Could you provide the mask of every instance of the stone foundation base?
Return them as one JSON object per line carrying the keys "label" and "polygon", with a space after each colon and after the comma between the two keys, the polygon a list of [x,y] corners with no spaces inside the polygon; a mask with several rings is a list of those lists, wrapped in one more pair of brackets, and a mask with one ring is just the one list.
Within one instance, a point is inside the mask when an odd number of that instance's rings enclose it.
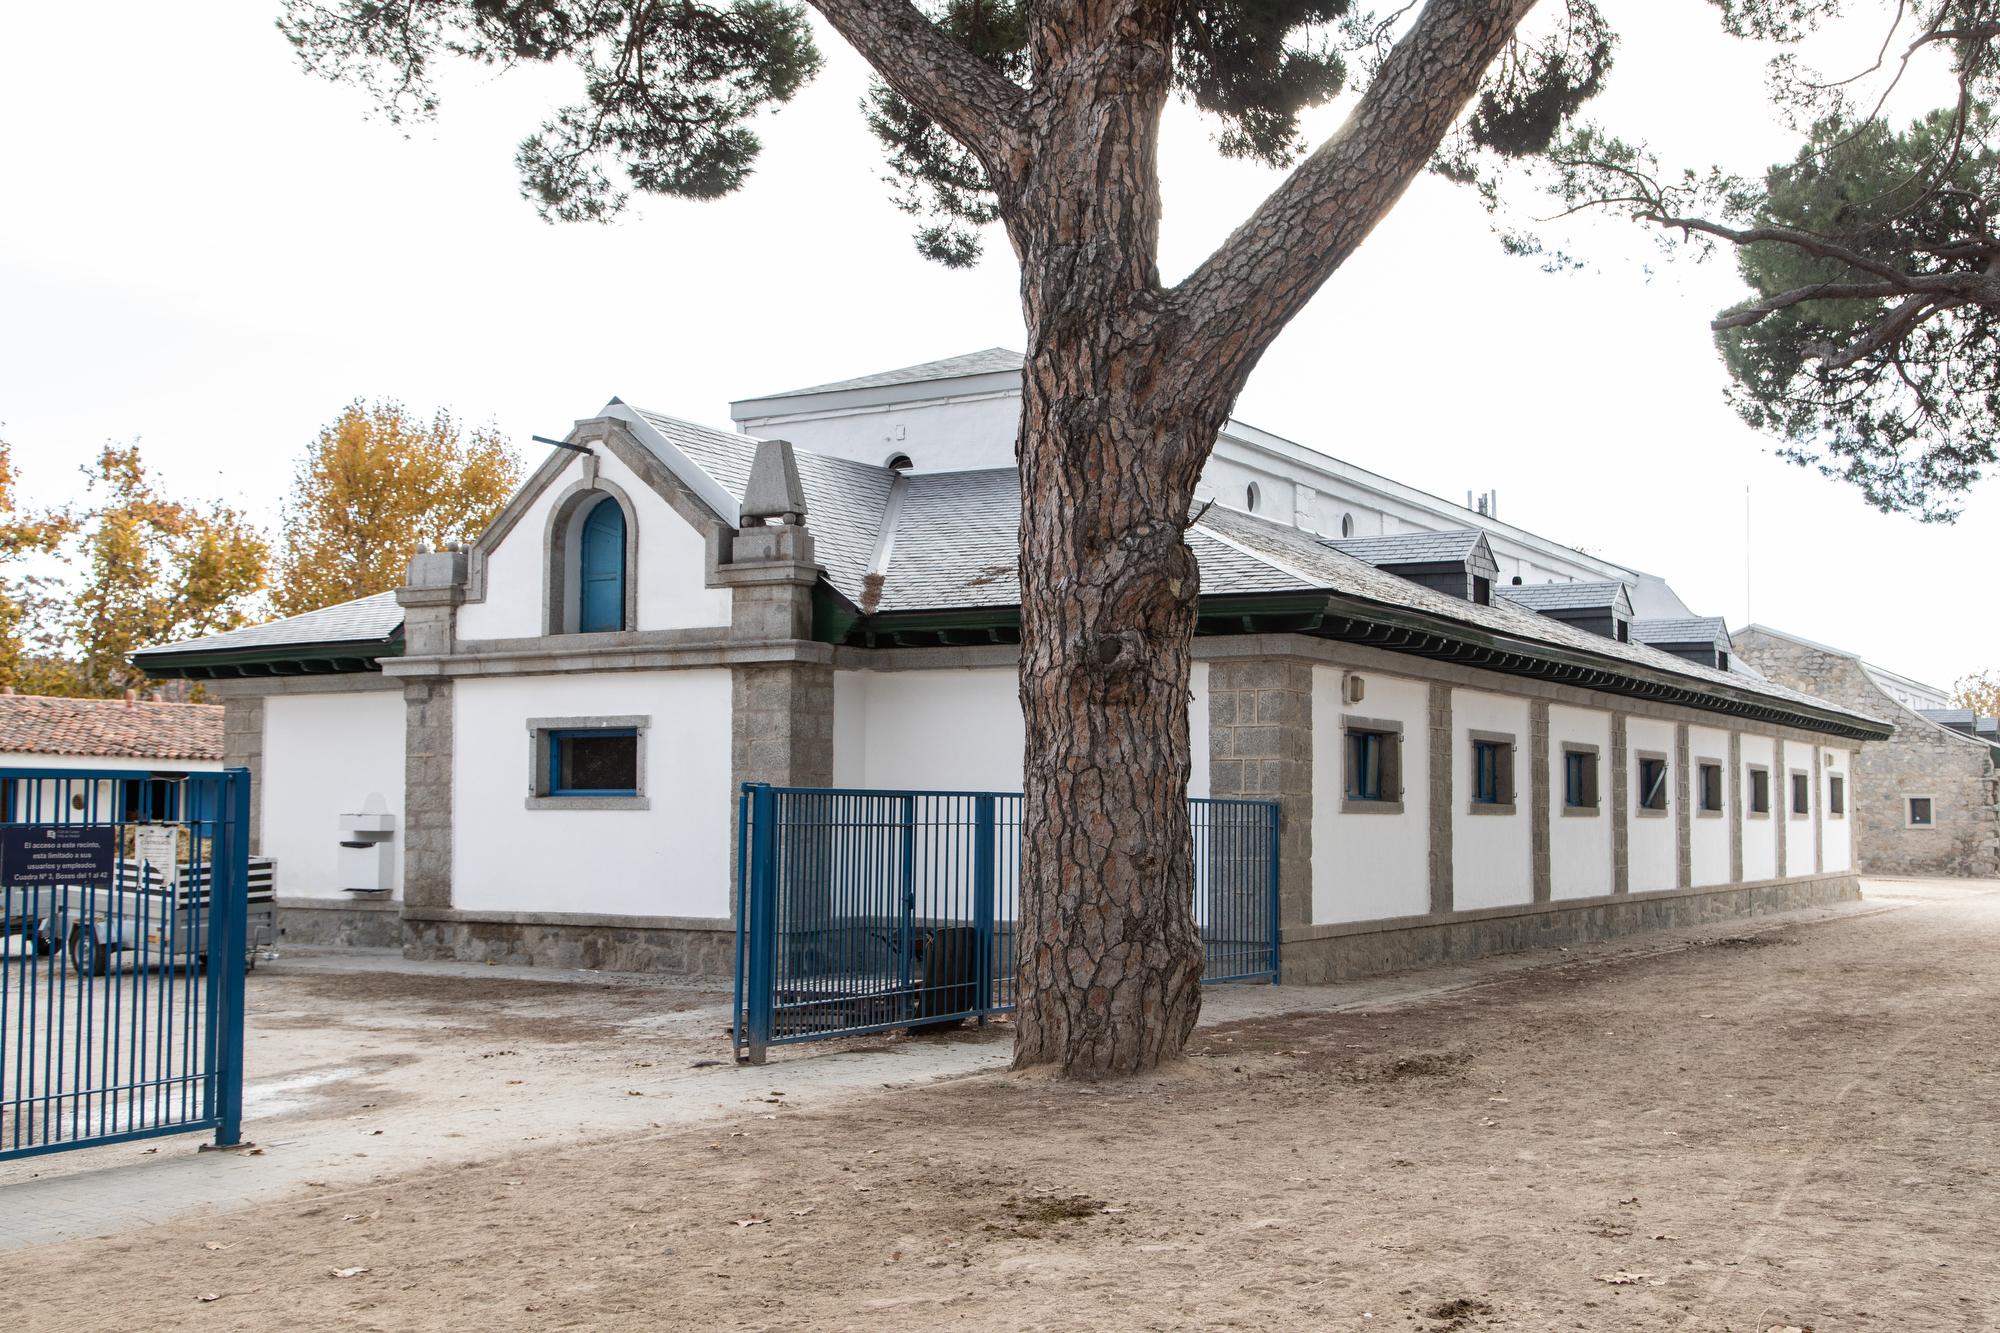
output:
{"label": "stone foundation base", "polygon": [[673,918],[419,910],[404,914],[403,955],[412,960],[447,960],[623,972],[657,972],[726,983],[734,976],[735,940],[733,924],[725,919]]}
{"label": "stone foundation base", "polygon": [[398,947],[404,942],[400,903],[392,900],[277,899],[278,945],[320,945],[350,947]]}
{"label": "stone foundation base", "polygon": [[1377,976],[1440,964],[1547,947],[1594,942],[1654,929],[1674,928],[1860,900],[1859,876],[1843,873],[1706,888],[1617,895],[1359,923],[1301,927],[1285,931],[1282,942],[1282,981],[1286,984],[1318,984]]}

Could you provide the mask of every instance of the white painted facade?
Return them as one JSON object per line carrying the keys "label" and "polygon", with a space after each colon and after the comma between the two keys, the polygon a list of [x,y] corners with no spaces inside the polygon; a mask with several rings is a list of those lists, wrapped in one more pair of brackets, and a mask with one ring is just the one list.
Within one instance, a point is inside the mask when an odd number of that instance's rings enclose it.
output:
{"label": "white painted facade", "polygon": [[[1773,878],[1777,873],[1777,839],[1783,827],[1783,784],[1772,770],[1776,746],[1769,737],[1747,735],[1742,738],[1739,779],[1744,784],[1743,875],[1746,880],[1755,881]],[[1772,773],[1770,789],[1770,811],[1761,813],[1751,810],[1752,769],[1761,768]]]}
{"label": "white painted facade", "polygon": [[[359,692],[279,694],[265,700],[259,845],[260,854],[274,858],[275,883],[287,898],[345,900],[337,875],[341,814],[362,811],[372,795],[400,821],[404,805],[404,702],[400,690],[375,690]],[[394,865],[391,897],[401,896],[402,868],[400,826],[388,838]]]}
{"label": "white painted facade", "polygon": [[[854,788],[1019,792],[1022,788],[1025,732],[1014,669],[969,669],[834,672],[834,786]],[[1189,725],[1193,759],[1189,795],[1204,798],[1209,792],[1207,664],[1195,663],[1192,671]]]}
{"label": "white painted facade", "polygon": [[[1729,733],[1721,728],[1689,727],[1690,801],[1693,806],[1690,825],[1690,857],[1691,883],[1697,887],[1725,884],[1731,880],[1731,819],[1733,788],[1739,779],[1729,762]],[[1703,765],[1712,765],[1718,770],[1721,787],[1719,809],[1711,812],[1703,807],[1701,785]]]}
{"label": "white painted facade", "polygon": [[[1552,704],[1549,710],[1550,834],[1552,900],[1594,897],[1612,893],[1615,887],[1610,774],[1612,743],[1611,715],[1607,712]],[[1567,746],[1586,747],[1585,752],[1596,757],[1597,804],[1571,809],[1566,805],[1565,758]]]}
{"label": "white painted facade", "polygon": [[[1428,727],[1429,692],[1427,683],[1368,673],[1362,702],[1344,705],[1342,687],[1348,673],[1327,665],[1313,668],[1313,816],[1312,903],[1315,922],[1353,922],[1421,915],[1429,911],[1429,830],[1423,795],[1430,790]],[[1347,782],[1343,719],[1352,717],[1401,725],[1402,812],[1342,812]]]}
{"label": "white painted facade", "polygon": [[468,640],[529,638],[545,635],[552,561],[548,545],[553,514],[576,487],[584,483],[586,466],[594,468],[598,483],[630,504],[626,541],[633,543],[636,584],[636,623],[631,628],[641,631],[722,626],[730,623],[729,591],[705,587],[706,558],[704,538],[608,449],[590,458],[574,454],[559,476],[528,507],[502,541],[483,555],[484,569],[475,575],[478,600],[468,599],[458,612],[457,637]]}
{"label": "white painted facade", "polygon": [[[736,797],[731,790],[731,679],[727,669],[510,677],[459,682],[454,707],[453,906],[467,910],[715,918],[729,915],[729,869]],[[534,792],[532,719],[641,716],[640,792],[646,808],[528,808]]]}
{"label": "white painted facade", "polygon": [[[1525,698],[1460,689],[1452,691],[1453,745],[1453,863],[1454,907],[1468,909],[1525,904],[1533,900],[1529,768],[1523,757],[1529,740],[1529,707]],[[1516,799],[1502,806],[1477,806],[1473,800],[1473,742],[1475,735],[1510,737],[1504,763],[1513,770],[1508,776],[1508,790]]]}
{"label": "white painted facade", "polygon": [[[1846,872],[1854,868],[1852,820],[1855,796],[1852,752],[1840,749],[1823,749],[1820,798],[1827,801],[1820,827],[1823,868],[1826,873]],[[1842,809],[1835,811],[1829,799],[1835,777],[1842,781]]]}

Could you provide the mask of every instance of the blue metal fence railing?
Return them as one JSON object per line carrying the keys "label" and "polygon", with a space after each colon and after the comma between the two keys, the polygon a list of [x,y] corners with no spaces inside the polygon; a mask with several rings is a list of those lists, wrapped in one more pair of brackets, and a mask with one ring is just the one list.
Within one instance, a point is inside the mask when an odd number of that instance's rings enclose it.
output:
{"label": "blue metal fence railing", "polygon": [[[1019,793],[818,789],[745,784],[739,804],[734,1029],[736,1050],[758,1063],[769,1045],[984,1019],[1014,1008],[1022,799]],[[1194,846],[1194,917],[1204,942],[1206,982],[1277,980],[1279,952],[1277,897],[1278,806],[1271,802],[1195,798],[1189,802]]]}
{"label": "blue metal fence railing", "polygon": [[249,786],[246,770],[169,775],[139,769],[0,769],[0,1160],[168,1134],[213,1129],[220,1145],[240,1142]]}

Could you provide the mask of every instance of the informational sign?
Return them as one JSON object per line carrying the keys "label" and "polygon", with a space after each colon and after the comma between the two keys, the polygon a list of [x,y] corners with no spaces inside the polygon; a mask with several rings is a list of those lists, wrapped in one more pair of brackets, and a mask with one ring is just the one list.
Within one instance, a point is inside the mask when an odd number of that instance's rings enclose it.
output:
{"label": "informational sign", "polygon": [[180,826],[175,824],[145,824],[134,828],[135,857],[150,866],[159,888],[171,891],[178,887],[178,867]]}
{"label": "informational sign", "polygon": [[32,888],[64,885],[90,887],[109,886],[113,880],[117,830],[104,826],[61,826],[31,825],[0,828],[0,888]]}

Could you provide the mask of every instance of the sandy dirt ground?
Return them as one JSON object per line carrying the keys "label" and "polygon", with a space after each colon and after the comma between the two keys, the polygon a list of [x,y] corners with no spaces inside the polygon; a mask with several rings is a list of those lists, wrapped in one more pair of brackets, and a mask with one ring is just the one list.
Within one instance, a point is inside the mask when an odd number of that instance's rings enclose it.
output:
{"label": "sandy dirt ground", "polygon": [[1369,1008],[1205,1024],[1184,1066],[1143,1082],[1093,1088],[998,1072],[795,1107],[787,1084],[810,1059],[758,1071],[760,1099],[723,1119],[511,1153],[350,1186],[330,1181],[248,1209],[0,1255],[0,1327],[37,1329],[222,1328],[1297,1328],[1334,1329],[1985,1330],[2000,1327],[1994,1168],[2000,1160],[2000,894],[1961,888],[1889,886],[1885,912],[1721,937],[1682,951],[1555,959],[1441,995]]}

